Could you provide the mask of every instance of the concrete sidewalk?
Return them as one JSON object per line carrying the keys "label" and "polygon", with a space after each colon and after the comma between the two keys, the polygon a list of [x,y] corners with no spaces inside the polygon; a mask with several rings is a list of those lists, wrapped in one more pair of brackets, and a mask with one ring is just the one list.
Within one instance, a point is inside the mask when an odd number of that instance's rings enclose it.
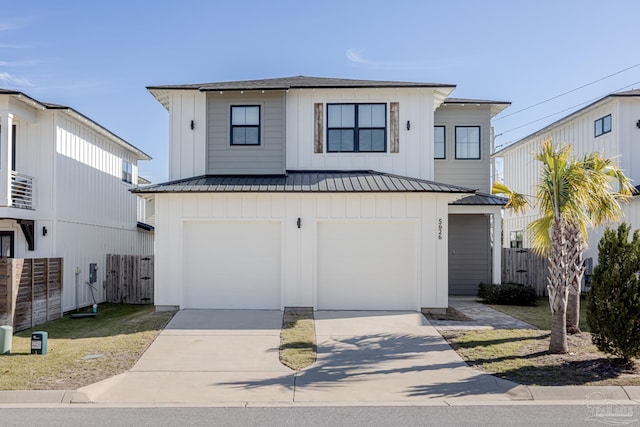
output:
{"label": "concrete sidewalk", "polygon": [[[278,352],[282,313],[278,311],[240,310],[184,310],[178,313],[130,371],[75,391],[0,391],[0,405],[25,404],[59,404],[74,403],[164,405],[363,405],[452,405],[563,402],[604,404],[610,402],[640,404],[640,387],[543,387],[523,386],[488,375],[468,367],[421,314],[410,312],[315,312],[319,359],[314,365],[297,373],[279,364]],[[479,320],[475,319],[469,327],[477,328]],[[477,310],[492,309],[476,306]]]}

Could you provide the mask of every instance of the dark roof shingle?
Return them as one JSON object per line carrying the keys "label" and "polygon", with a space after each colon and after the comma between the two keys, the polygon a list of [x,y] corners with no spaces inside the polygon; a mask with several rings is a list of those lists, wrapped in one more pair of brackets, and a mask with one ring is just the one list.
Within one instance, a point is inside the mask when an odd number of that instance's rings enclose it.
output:
{"label": "dark roof shingle", "polygon": [[456,87],[452,84],[438,83],[389,81],[362,80],[335,78],[310,77],[303,76],[292,77],[250,80],[206,83],[196,84],[147,86],[147,90],[160,89],[174,89],[208,91],[243,90],[279,90],[313,88],[399,88],[438,87]]}

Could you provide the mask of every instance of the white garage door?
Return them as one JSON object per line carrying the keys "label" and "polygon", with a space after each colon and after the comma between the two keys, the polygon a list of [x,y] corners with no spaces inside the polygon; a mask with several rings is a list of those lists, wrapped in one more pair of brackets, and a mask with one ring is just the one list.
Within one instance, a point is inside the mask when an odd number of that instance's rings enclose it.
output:
{"label": "white garage door", "polygon": [[280,224],[272,222],[187,222],[184,226],[183,242],[184,254],[184,284],[185,308],[267,309],[279,309],[281,304],[280,288],[281,276]]}
{"label": "white garage door", "polygon": [[318,309],[365,310],[415,310],[419,305],[419,295],[417,279],[417,229],[414,223],[404,222],[355,222],[318,223],[318,282],[317,287]]}

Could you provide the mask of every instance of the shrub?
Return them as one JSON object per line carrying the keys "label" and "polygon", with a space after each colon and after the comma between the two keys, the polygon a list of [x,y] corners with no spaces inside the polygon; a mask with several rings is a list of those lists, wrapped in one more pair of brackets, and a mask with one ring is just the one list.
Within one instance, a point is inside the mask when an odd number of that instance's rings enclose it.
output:
{"label": "shrub", "polygon": [[624,223],[619,226],[617,231],[607,228],[598,245],[598,264],[594,269],[591,288],[588,294],[587,305],[587,322],[591,330],[593,342],[599,350],[620,357],[628,361],[632,358],[640,356],[640,239],[638,229],[634,233],[632,238],[629,242],[630,226]]}
{"label": "shrub", "polygon": [[534,288],[528,286],[516,284],[481,284],[478,287],[478,297],[488,304],[508,305],[531,306],[536,305],[536,292]]}

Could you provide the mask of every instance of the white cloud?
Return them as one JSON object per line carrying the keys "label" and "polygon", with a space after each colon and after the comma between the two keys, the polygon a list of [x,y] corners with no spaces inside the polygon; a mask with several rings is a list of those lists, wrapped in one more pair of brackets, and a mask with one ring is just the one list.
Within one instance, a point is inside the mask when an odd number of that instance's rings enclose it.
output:
{"label": "white cloud", "polygon": [[14,75],[7,72],[0,72],[0,81],[3,85],[7,86],[22,87],[31,87],[35,85],[31,80],[27,78]]}
{"label": "white cloud", "polygon": [[348,48],[345,53],[348,60],[353,64],[373,69],[397,70],[401,70],[405,71],[410,70],[416,70],[437,69],[449,67],[451,64],[440,61],[435,62],[423,61],[394,61],[372,60],[365,57],[360,50],[353,48]]}

